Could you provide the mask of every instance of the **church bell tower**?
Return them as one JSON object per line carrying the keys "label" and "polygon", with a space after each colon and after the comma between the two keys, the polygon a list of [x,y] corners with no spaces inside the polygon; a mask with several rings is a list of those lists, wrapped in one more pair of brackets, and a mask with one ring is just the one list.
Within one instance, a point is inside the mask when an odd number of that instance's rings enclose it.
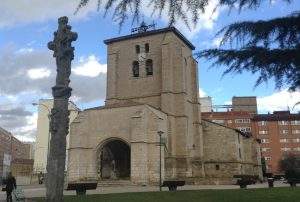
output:
{"label": "church bell tower", "polygon": [[165,157],[166,170],[165,175],[170,178],[177,178],[199,177],[203,176],[203,167],[202,162],[203,150],[202,129],[201,124],[198,81],[197,61],[192,57],[192,52],[195,48],[176,28],[172,27],[154,30],[148,30],[144,23],[141,27],[136,29],[137,33],[110,39],[104,41],[108,48],[107,89],[106,102],[105,106],[129,103],[143,103],[163,112],[168,116],[168,136],[167,153]]}

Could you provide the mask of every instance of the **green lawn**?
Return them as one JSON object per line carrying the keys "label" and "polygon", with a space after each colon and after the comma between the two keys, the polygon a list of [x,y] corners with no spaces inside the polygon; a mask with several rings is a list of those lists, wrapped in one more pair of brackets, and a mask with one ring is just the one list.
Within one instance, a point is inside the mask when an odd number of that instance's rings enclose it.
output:
{"label": "green lawn", "polygon": [[[133,193],[112,194],[92,195],[84,196],[80,197],[72,196],[66,196],[64,201],[68,202],[71,201],[77,202],[78,201],[94,202],[98,201],[103,202],[216,202],[220,201],[229,202],[269,202],[273,201],[286,202],[300,202],[300,188],[290,188],[286,187],[286,188],[259,189],[249,189],[243,190],[239,189],[233,190],[210,190],[188,191],[166,192],[155,192]],[[45,201],[43,200],[37,200],[40,201]]]}

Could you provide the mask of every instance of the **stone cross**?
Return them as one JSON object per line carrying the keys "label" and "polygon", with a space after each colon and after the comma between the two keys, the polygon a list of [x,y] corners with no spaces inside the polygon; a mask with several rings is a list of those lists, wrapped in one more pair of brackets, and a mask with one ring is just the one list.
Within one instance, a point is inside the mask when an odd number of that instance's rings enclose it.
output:
{"label": "stone cross", "polygon": [[47,161],[46,190],[46,197],[48,202],[63,202],[64,177],[66,153],[66,137],[68,133],[69,125],[69,115],[68,104],[72,89],[69,87],[71,70],[71,62],[74,57],[74,48],[70,44],[77,39],[77,33],[71,31],[71,26],[68,25],[68,17],[62,17],[58,19],[58,30],[54,34],[54,40],[48,43],[48,48],[54,52],[53,56],[56,58],[57,74],[55,87],[52,87],[52,92],[54,99],[53,107],[51,111],[50,129],[51,135],[49,153]]}

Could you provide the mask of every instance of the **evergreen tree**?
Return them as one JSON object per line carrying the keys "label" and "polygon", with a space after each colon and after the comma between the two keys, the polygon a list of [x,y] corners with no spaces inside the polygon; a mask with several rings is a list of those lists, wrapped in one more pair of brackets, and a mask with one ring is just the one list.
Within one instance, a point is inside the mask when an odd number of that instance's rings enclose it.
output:
{"label": "evergreen tree", "polygon": [[[223,35],[220,48],[216,49],[210,49],[201,51],[196,54],[199,58],[203,57],[214,61],[213,65],[222,65],[226,68],[223,74],[232,73],[240,73],[244,71],[248,71],[252,73],[259,73],[259,77],[256,83],[258,85],[274,77],[277,89],[287,84],[290,89],[294,91],[300,87],[300,11],[289,15],[274,19],[255,21],[237,22],[223,28],[217,35]],[[174,24],[177,20],[183,20],[189,28],[189,19],[195,24],[198,22],[200,13],[204,11],[210,0],[149,0],[149,5],[153,6],[153,13],[157,12],[160,16],[163,10],[167,10],[170,26]],[[106,12],[113,8],[113,18],[121,27],[129,16],[133,15],[132,22],[139,20],[141,4],[141,0],[107,0],[104,6]],[[252,9],[258,8],[263,2],[267,1],[272,2],[269,0],[218,0],[218,7],[222,6],[226,6],[230,8],[238,8],[240,11],[245,8]],[[76,11],[87,5],[91,0],[81,0]],[[96,0],[98,3],[98,9],[100,9],[103,0]],[[282,0],[280,1],[289,3],[293,0]],[[228,44],[233,48],[224,48]],[[192,19],[187,18],[192,14]]]}

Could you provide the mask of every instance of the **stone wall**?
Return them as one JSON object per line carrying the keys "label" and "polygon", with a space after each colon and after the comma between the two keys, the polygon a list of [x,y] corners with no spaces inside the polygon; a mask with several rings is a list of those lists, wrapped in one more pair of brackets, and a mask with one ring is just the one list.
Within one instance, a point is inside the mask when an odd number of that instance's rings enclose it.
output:
{"label": "stone wall", "polygon": [[233,175],[245,174],[250,175],[261,175],[261,173],[256,155],[257,150],[253,149],[257,147],[256,141],[251,137],[245,137],[238,131],[206,120],[202,120],[203,127],[204,147],[204,162],[205,176],[207,179],[211,178],[212,183],[231,183]]}
{"label": "stone wall", "polygon": [[[131,106],[112,108],[92,109],[81,112],[71,125],[68,172],[68,181],[72,182],[88,180],[98,180],[98,167],[97,162],[99,162],[97,154],[98,150],[107,142],[116,139],[123,141],[130,146],[131,152],[131,182],[135,184],[148,184],[157,183],[159,178],[159,145],[158,147],[159,138],[157,131],[163,131],[167,136],[167,116],[151,107],[144,105]],[[164,162],[162,165],[162,173],[164,173]],[[162,159],[164,159],[164,152],[162,152]]]}

